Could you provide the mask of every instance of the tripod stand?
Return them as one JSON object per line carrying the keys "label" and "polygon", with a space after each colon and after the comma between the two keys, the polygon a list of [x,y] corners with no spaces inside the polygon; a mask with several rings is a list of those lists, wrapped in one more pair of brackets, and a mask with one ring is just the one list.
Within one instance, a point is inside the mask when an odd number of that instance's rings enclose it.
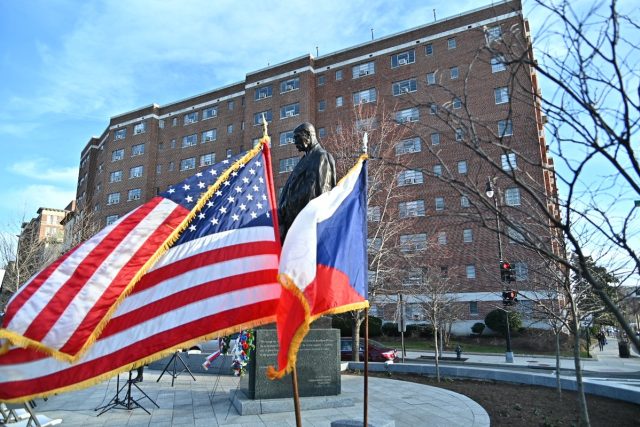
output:
{"label": "tripod stand", "polygon": [[[156,402],[147,395],[138,385],[135,379],[132,379],[132,371],[129,371],[129,378],[121,387],[119,383],[119,373],[117,377],[116,388],[116,394],[106,405],[93,409],[96,411],[100,411],[99,416],[112,409],[121,409],[132,410],[137,408],[141,408],[150,415],[149,411],[138,402],[145,398],[146,398],[157,407],[159,408]],[[145,396],[139,399],[132,398],[132,386]],[[125,396],[122,399],[118,396],[126,388]]]}
{"label": "tripod stand", "polygon": [[[172,381],[171,386],[173,387],[175,379],[182,373],[186,370],[195,382],[197,380],[193,375],[190,369],[180,354],[180,351],[176,351],[170,359],[160,375],[157,380],[158,383],[162,377],[168,370],[171,364],[173,369],[169,373],[172,377]],[[178,360],[182,364],[183,368],[182,370],[178,372],[176,367]]]}

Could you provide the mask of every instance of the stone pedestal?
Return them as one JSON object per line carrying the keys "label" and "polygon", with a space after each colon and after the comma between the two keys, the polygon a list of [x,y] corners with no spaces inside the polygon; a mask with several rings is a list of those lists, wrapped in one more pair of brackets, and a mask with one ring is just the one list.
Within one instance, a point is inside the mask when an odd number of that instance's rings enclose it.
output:
{"label": "stone pedestal", "polygon": [[[318,329],[312,328],[305,338],[299,350],[297,360],[298,387],[300,397],[325,396],[334,396],[339,395],[341,390],[339,338],[339,329]],[[257,400],[266,399],[289,398],[293,396],[291,376],[287,375],[279,380],[269,380],[266,376],[266,370],[269,365],[276,366],[278,347],[276,329],[255,329],[255,350],[251,356],[247,369],[248,375],[241,377],[240,388],[248,398]]]}

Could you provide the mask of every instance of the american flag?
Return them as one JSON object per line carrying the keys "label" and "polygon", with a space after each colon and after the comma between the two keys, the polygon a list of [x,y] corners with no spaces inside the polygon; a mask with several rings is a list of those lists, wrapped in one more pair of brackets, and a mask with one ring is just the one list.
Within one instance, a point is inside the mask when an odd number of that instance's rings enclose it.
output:
{"label": "american flag", "polygon": [[72,365],[29,348],[12,348],[0,357],[0,400],[19,401],[91,385],[114,374],[156,359],[197,342],[273,321],[281,287],[276,280],[280,249],[274,214],[275,207],[268,145],[264,143],[247,154],[226,160],[179,183],[158,196],[179,205],[193,217],[180,236],[141,279],[117,308],[96,341]]}

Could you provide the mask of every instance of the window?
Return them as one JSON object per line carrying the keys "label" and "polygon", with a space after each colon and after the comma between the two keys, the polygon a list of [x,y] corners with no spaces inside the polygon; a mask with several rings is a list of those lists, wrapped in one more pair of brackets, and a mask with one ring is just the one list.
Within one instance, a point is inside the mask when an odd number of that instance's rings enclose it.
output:
{"label": "window", "polygon": [[436,115],[438,110],[438,105],[435,103],[430,103],[429,106],[429,114],[432,115]]}
{"label": "window", "polygon": [[168,171],[173,171],[174,169],[174,162],[172,161],[170,161],[168,165]]}
{"label": "window", "polygon": [[232,156],[232,151],[231,149],[227,149],[226,152],[226,158],[231,158]]}
{"label": "window", "polygon": [[368,250],[373,252],[377,252],[381,249],[382,243],[382,239],[380,238],[368,238],[367,241],[367,246]]}
{"label": "window", "polygon": [[112,224],[118,220],[119,216],[120,215],[110,215],[106,217],[106,225],[108,226]]}
{"label": "window", "polygon": [[161,164],[157,164],[156,167],[156,174],[161,174],[162,170],[162,166]]}
{"label": "window", "polygon": [[286,105],[280,108],[280,119],[282,119],[296,116],[300,114],[300,110],[299,103],[296,103],[292,104]]}
{"label": "window", "polygon": [[433,170],[434,176],[438,177],[442,176],[442,165],[438,164],[437,164],[433,166]]}
{"label": "window", "polygon": [[198,121],[198,112],[191,112],[184,115],[184,122],[183,120],[184,125],[186,125],[194,123]]}
{"label": "window", "polygon": [[417,170],[406,170],[398,173],[398,186],[401,186],[417,184],[423,184],[423,175],[421,171]]}
{"label": "window", "polygon": [[440,143],[440,134],[438,133],[432,133],[430,136],[431,144],[434,145],[439,145]]}
{"label": "window", "polygon": [[486,29],[485,37],[486,37],[487,44],[500,39],[502,34],[501,32],[501,28],[498,24],[498,26],[490,27]]}
{"label": "window", "polygon": [[508,87],[499,87],[495,89],[494,90],[495,104],[500,104],[507,103],[509,100],[509,92]]}
{"label": "window", "polygon": [[217,129],[212,129],[202,132],[202,134],[201,143],[212,142],[216,140],[217,138]]}
{"label": "window", "polygon": [[412,50],[407,51],[396,54],[391,56],[391,67],[394,68],[401,66],[410,64],[415,62],[415,52],[412,48]]}
{"label": "window", "polygon": [[436,197],[435,200],[435,207],[436,211],[443,211],[445,208],[445,201],[444,197]]}
{"label": "window", "polygon": [[398,206],[399,208],[399,217],[402,219],[412,217],[421,217],[425,216],[425,208],[423,200],[414,200],[416,201],[400,202]]}
{"label": "window", "polygon": [[356,122],[356,127],[357,131],[368,131],[376,128],[377,124],[375,117],[369,117],[371,118],[357,119]]}
{"label": "window", "polygon": [[325,111],[326,107],[326,101],[324,100],[320,100],[318,103],[318,111],[322,112]]}
{"label": "window", "polygon": [[272,110],[269,110],[260,112],[254,114],[254,120],[253,122],[254,126],[261,125],[263,121],[263,114],[268,124],[272,122]]}
{"label": "window", "polygon": [[420,268],[410,268],[404,278],[402,284],[405,286],[413,286],[422,284],[424,280],[424,269]]}
{"label": "window", "polygon": [[233,132],[233,124],[229,124],[227,127],[227,134],[232,134]]}
{"label": "window", "polygon": [[138,166],[130,168],[130,174],[129,179],[141,177],[143,176],[143,166],[139,165],[141,166]]}
{"label": "window", "polygon": [[469,312],[471,315],[475,315],[479,314],[478,307],[478,302],[476,301],[470,301],[469,304]]}
{"label": "window", "polygon": [[326,136],[326,128],[322,127],[318,129],[318,136],[321,137],[321,138]]}
{"label": "window", "polygon": [[146,131],[146,122],[143,121],[135,125],[134,126],[134,135],[135,135],[147,132]]}
{"label": "window", "polygon": [[352,78],[355,79],[365,76],[375,74],[375,62],[369,62],[357,65],[352,68]]}
{"label": "window", "polygon": [[285,145],[292,144],[294,143],[293,130],[292,130],[280,133],[279,144],[280,146]]}
{"label": "window", "polygon": [[190,147],[191,146],[195,146],[197,143],[197,134],[194,134],[183,137],[182,146],[182,148]]}
{"label": "window", "polygon": [[317,76],[317,86],[321,86],[325,85],[326,81],[326,78],[324,74]]}
{"label": "window", "polygon": [[471,229],[463,229],[463,242],[466,243],[472,243],[473,241],[473,230]]}
{"label": "window", "polygon": [[452,102],[453,109],[460,109],[461,107],[461,102],[460,98],[454,98]]}
{"label": "window", "polygon": [[467,161],[465,160],[461,161],[459,161],[457,165],[458,173],[462,175],[467,174]]}
{"label": "window", "polygon": [[509,226],[507,226],[507,230],[506,230],[509,241],[509,243],[521,243],[525,241],[524,236],[521,232],[514,228]]}
{"label": "window", "polygon": [[144,153],[145,144],[143,143],[141,144],[133,145],[131,148],[131,150],[132,156],[136,156],[143,155]]}
{"label": "window", "polygon": [[450,79],[453,80],[458,79],[459,75],[459,68],[456,66],[450,68]]}
{"label": "window", "polygon": [[262,138],[253,138],[252,141],[252,147],[254,148],[260,143],[260,139]]}
{"label": "window", "polygon": [[122,128],[124,129],[119,129],[115,131],[114,138],[116,140],[120,140],[125,139],[126,135],[126,128]]}
{"label": "window", "polygon": [[476,272],[475,265],[466,265],[466,277],[469,279],[475,279],[476,277]]}
{"label": "window", "polygon": [[122,172],[123,171],[119,170],[110,173],[110,181],[111,183],[116,182],[120,182],[122,179]]}
{"label": "window", "polygon": [[335,73],[335,80],[338,81],[342,80],[343,78],[343,70],[337,70]]}
{"label": "window", "polygon": [[228,110],[230,111],[234,110],[234,108],[235,104],[233,100],[229,100],[227,103]]}
{"label": "window", "polygon": [[397,111],[395,114],[395,118],[397,123],[411,122],[415,122],[419,120],[419,109],[416,107],[412,108]]}
{"label": "window", "polygon": [[520,201],[520,193],[519,188],[515,187],[513,188],[507,188],[505,191],[504,199],[504,203],[508,206],[520,206],[521,202]]}
{"label": "window", "polygon": [[165,127],[165,121],[164,119],[160,119],[158,122],[159,127],[160,129],[164,129]]}
{"label": "window", "polygon": [[462,208],[466,208],[470,207],[470,202],[467,196],[462,195],[460,198],[460,207]]}
{"label": "window", "polygon": [[177,117],[173,117],[172,120],[172,127],[174,127],[178,125],[178,119]]}
{"label": "window", "polygon": [[279,166],[279,172],[282,173],[289,172],[293,170],[295,166],[298,162],[300,158],[298,157],[292,157],[290,158],[280,159]]}
{"label": "window", "polygon": [[340,107],[343,106],[343,97],[341,96],[337,96],[336,99],[336,107]]}
{"label": "window", "polygon": [[527,263],[523,262],[517,262],[514,264],[515,276],[516,281],[523,281],[528,280],[528,267]]}
{"label": "window", "polygon": [[446,245],[447,243],[447,239],[446,232],[442,231],[440,232],[438,232],[437,239],[439,244],[442,245]]}
{"label": "window", "polygon": [[459,128],[456,128],[455,131],[455,141],[459,142],[464,140],[464,133],[463,129]]}
{"label": "window", "polygon": [[429,43],[425,45],[425,53],[428,57],[429,56],[433,55],[434,50],[433,49],[433,45],[430,43]]}
{"label": "window", "polygon": [[417,234],[400,235],[400,247],[401,251],[406,252],[413,251],[422,250],[426,249],[427,245],[427,237],[425,233],[419,233]]}
{"label": "window", "polygon": [[369,89],[353,93],[353,101],[354,105],[358,105],[363,103],[376,102],[377,94],[375,87]]}
{"label": "window", "polygon": [[137,188],[138,189],[132,189],[128,191],[128,201],[139,200],[141,196],[141,189]]}
{"label": "window", "polygon": [[280,83],[280,92],[283,93],[288,92],[299,89],[300,81],[298,77],[290,79],[286,80],[285,80]]}
{"label": "window", "polygon": [[454,36],[453,38],[449,38],[447,41],[447,45],[449,50],[455,49],[457,46],[456,38]]}
{"label": "window", "polygon": [[203,110],[203,119],[208,119],[212,118],[217,117],[217,115],[218,107],[216,106],[214,107],[210,107]]}
{"label": "window", "polygon": [[427,73],[426,78],[427,85],[432,85],[436,84],[436,76],[435,72],[430,72],[432,73]]}
{"label": "window", "polygon": [[381,208],[378,206],[372,206],[374,207],[369,206],[367,209],[367,220],[370,222],[379,222],[381,217]]}
{"label": "window", "polygon": [[211,165],[215,163],[215,153],[209,153],[200,156],[200,165],[201,167]]}
{"label": "window", "polygon": [[516,170],[517,168],[516,156],[515,153],[507,153],[509,154],[505,154],[501,155],[501,162],[502,168],[505,172],[506,171]]}
{"label": "window", "polygon": [[513,130],[512,121],[510,120],[500,120],[502,121],[498,121],[498,136],[500,137],[509,136],[513,135]]}
{"label": "window", "polygon": [[500,72],[506,70],[506,66],[505,59],[503,55],[497,55],[491,58],[491,65],[492,73],[495,73]]}
{"label": "window", "polygon": [[190,157],[192,158],[182,159],[180,162],[180,171],[190,170],[195,168],[195,161],[196,163],[195,157]]}
{"label": "window", "polygon": [[271,85],[267,85],[269,86],[259,87],[261,88],[256,88],[254,94],[254,100],[256,101],[267,98],[272,97],[272,92],[273,90]]}
{"label": "window", "polygon": [[400,155],[410,153],[415,153],[421,151],[421,140],[417,136],[413,138],[407,139],[401,141],[396,145],[395,149],[396,155]]}
{"label": "window", "polygon": [[118,204],[120,201],[120,193],[118,192],[116,193],[112,193],[108,194],[107,201],[107,205],[109,205]]}
{"label": "window", "polygon": [[392,89],[393,95],[396,96],[406,93],[415,92],[417,89],[417,82],[415,78],[409,79],[392,83]]}
{"label": "window", "polygon": [[173,138],[170,142],[170,148],[173,149],[176,147],[176,140],[174,139]]}

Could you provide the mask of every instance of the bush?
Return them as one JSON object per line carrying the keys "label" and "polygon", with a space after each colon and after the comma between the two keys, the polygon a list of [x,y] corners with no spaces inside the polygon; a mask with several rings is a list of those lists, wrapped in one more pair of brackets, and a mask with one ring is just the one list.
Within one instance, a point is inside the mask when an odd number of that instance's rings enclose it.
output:
{"label": "bush", "polygon": [[[352,336],[353,330],[353,315],[349,312],[332,316],[332,327],[340,330],[340,335],[343,336],[348,337]],[[379,337],[382,332],[382,321],[380,318],[373,316],[369,316],[369,337]],[[360,330],[360,335],[364,337],[364,322],[363,320]]]}
{"label": "bush", "polygon": [[479,335],[483,335],[482,334],[486,326],[483,322],[477,322],[471,327],[471,331],[475,334]]}
{"label": "bush", "polygon": [[382,334],[388,337],[396,337],[400,336],[400,332],[398,330],[398,324],[393,322],[394,323],[390,322],[382,324],[381,329]]}
{"label": "bush", "polygon": [[[507,314],[504,310],[496,309],[487,314],[485,318],[485,324],[494,331],[503,335],[506,336],[507,328]],[[518,331],[522,326],[522,321],[519,313],[512,311],[508,313],[509,327],[511,331]]]}

